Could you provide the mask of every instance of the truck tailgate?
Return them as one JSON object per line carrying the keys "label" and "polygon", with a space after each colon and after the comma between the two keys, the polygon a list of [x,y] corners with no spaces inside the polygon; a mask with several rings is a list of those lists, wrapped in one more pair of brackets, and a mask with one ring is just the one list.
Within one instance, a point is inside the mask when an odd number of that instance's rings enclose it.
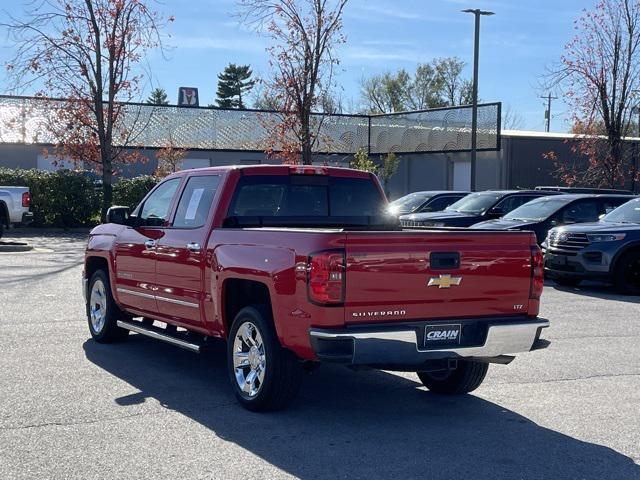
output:
{"label": "truck tailgate", "polygon": [[346,234],[346,265],[345,324],[360,324],[406,320],[449,319],[470,317],[524,315],[528,307],[531,278],[531,256],[532,234],[524,232],[423,231],[404,231],[400,232],[355,232]]}

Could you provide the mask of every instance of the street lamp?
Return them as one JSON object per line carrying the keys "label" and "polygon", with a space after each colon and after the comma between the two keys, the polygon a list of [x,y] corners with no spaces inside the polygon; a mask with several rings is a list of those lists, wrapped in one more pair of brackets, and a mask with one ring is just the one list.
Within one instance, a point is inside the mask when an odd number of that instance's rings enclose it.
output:
{"label": "street lamp", "polygon": [[494,15],[494,12],[477,9],[466,9],[461,12],[474,14],[475,18],[475,30],[474,53],[474,67],[472,95],[472,125],[471,148],[471,184],[470,186],[472,191],[476,191],[476,167],[477,145],[477,119],[478,97],[478,74],[479,52],[480,24],[480,17]]}

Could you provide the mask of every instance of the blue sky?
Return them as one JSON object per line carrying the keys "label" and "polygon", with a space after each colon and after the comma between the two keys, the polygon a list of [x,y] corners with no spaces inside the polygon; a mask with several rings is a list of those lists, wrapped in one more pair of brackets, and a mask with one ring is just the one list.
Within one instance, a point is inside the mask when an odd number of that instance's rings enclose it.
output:
{"label": "blue sky", "polygon": [[[344,14],[344,32],[348,40],[340,49],[341,64],[336,75],[341,94],[347,106],[358,105],[360,79],[372,74],[404,68],[411,71],[419,62],[427,62],[436,57],[457,56],[468,62],[467,75],[471,76],[473,37],[473,16],[459,12],[464,8],[480,8],[492,10],[497,15],[483,18],[481,40],[480,78],[479,87],[481,100],[499,101],[519,115],[524,129],[544,130],[544,101],[538,97],[542,92],[538,85],[546,66],[558,61],[564,46],[574,33],[573,22],[584,8],[591,8],[596,0],[350,0]],[[240,24],[234,16],[235,4],[233,0],[164,0],[157,8],[176,18],[167,31],[169,48],[164,57],[154,52],[146,59],[152,76],[145,87],[148,92],[151,86],[161,86],[167,90],[171,101],[175,103],[179,86],[199,87],[201,104],[212,103],[215,97],[217,74],[229,63],[250,64],[258,75],[268,75],[268,57],[265,51],[266,41]],[[567,108],[560,99],[553,103],[552,131],[568,131]],[[11,55],[12,45],[3,37],[0,43],[0,61],[5,62]],[[1,7],[19,17],[23,5],[17,3]],[[2,78],[0,91],[5,92],[10,88]]]}

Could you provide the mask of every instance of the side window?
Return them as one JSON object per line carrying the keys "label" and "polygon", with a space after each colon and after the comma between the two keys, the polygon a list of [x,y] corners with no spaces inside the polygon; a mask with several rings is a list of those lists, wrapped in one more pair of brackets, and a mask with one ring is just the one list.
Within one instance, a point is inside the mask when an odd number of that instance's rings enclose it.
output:
{"label": "side window", "polygon": [[178,228],[197,228],[205,225],[219,182],[219,176],[215,175],[207,175],[205,176],[193,176],[188,179],[177,207],[175,218],[173,223],[173,227]]}
{"label": "side window", "polygon": [[598,202],[594,200],[577,201],[564,210],[563,219],[563,223],[574,223],[593,222],[597,221],[599,216],[598,209]]}
{"label": "side window", "polygon": [[609,213],[619,206],[628,201],[628,198],[622,198],[618,200],[614,199],[602,199],[602,203],[600,204],[599,211],[599,215],[604,215]]}
{"label": "side window", "polygon": [[437,197],[428,203],[421,211],[425,211],[438,212],[443,210],[450,205],[459,199],[458,197],[448,196],[441,196]]}
{"label": "side window", "polygon": [[526,196],[520,195],[512,195],[498,203],[495,208],[501,210],[503,214],[507,214],[516,208],[533,199],[533,197]]}
{"label": "side window", "polygon": [[139,217],[144,225],[151,226],[162,226],[168,218],[171,202],[180,183],[181,178],[174,178],[160,184],[151,194],[146,200],[143,205]]}

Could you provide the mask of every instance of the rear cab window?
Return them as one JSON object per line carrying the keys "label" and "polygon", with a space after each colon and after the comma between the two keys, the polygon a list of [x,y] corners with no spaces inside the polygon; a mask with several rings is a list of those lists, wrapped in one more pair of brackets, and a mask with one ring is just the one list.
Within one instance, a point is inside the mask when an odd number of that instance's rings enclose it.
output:
{"label": "rear cab window", "polygon": [[364,218],[384,215],[387,203],[372,178],[337,177],[320,175],[293,175],[285,176],[255,175],[243,176],[238,183],[227,214],[227,218],[260,217],[264,219],[293,218],[307,219],[311,222],[322,217],[359,217]]}

